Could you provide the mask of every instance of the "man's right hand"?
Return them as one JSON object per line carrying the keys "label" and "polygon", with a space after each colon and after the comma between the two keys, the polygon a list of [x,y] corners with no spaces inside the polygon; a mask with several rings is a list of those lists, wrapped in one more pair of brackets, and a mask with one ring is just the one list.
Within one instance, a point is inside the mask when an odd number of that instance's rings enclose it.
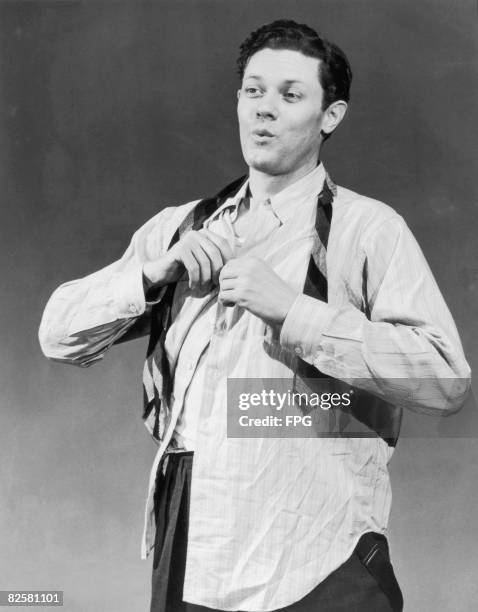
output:
{"label": "man's right hand", "polygon": [[143,274],[152,286],[159,287],[178,280],[186,270],[189,281],[189,288],[193,291],[202,291],[210,290],[212,284],[217,285],[220,271],[225,263],[234,256],[231,247],[226,239],[215,233],[204,228],[197,231],[192,230],[186,233],[164,256],[153,262],[147,262],[143,268]]}

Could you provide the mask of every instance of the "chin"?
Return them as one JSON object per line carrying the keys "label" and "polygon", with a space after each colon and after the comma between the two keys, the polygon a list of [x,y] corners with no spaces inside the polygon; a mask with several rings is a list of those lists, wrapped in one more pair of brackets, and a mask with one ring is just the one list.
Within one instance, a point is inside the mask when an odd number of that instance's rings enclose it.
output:
{"label": "chin", "polygon": [[281,164],[281,160],[261,155],[257,155],[251,154],[246,161],[248,166],[258,171],[271,175],[279,175],[284,173],[284,169]]}

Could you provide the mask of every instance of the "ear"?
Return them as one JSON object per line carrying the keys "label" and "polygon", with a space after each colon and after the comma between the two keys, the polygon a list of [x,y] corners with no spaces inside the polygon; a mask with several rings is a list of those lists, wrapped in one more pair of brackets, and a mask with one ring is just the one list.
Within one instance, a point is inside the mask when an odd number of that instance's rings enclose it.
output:
{"label": "ear", "polygon": [[346,112],[348,106],[346,102],[342,100],[337,100],[329,105],[327,109],[324,112],[322,124],[322,131],[326,134],[331,134],[341,122]]}

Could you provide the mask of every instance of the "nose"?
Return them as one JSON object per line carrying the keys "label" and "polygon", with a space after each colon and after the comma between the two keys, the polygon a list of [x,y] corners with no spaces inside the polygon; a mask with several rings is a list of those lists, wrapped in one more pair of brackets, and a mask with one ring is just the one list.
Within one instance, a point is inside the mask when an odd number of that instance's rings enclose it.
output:
{"label": "nose", "polygon": [[276,101],[272,93],[266,93],[258,99],[258,104],[256,108],[256,117],[259,119],[277,119],[277,108]]}

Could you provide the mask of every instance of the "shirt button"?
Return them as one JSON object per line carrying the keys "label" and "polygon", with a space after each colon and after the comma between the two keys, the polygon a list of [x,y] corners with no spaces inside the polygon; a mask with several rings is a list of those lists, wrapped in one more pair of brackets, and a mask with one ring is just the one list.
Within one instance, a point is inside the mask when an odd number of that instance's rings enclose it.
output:
{"label": "shirt button", "polygon": [[193,370],[194,366],[194,364],[195,363],[192,362],[188,363],[187,368],[189,371]]}
{"label": "shirt button", "polygon": [[222,323],[217,323],[215,327],[215,329],[217,333],[221,333],[225,331],[227,328],[227,323],[224,321],[220,322]]}
{"label": "shirt button", "polygon": [[300,346],[296,346],[294,349],[294,350],[297,355],[301,355],[303,351],[302,350]]}
{"label": "shirt button", "polygon": [[130,304],[129,307],[129,311],[132,313],[136,313],[137,311],[137,309],[135,305],[134,304]]}

